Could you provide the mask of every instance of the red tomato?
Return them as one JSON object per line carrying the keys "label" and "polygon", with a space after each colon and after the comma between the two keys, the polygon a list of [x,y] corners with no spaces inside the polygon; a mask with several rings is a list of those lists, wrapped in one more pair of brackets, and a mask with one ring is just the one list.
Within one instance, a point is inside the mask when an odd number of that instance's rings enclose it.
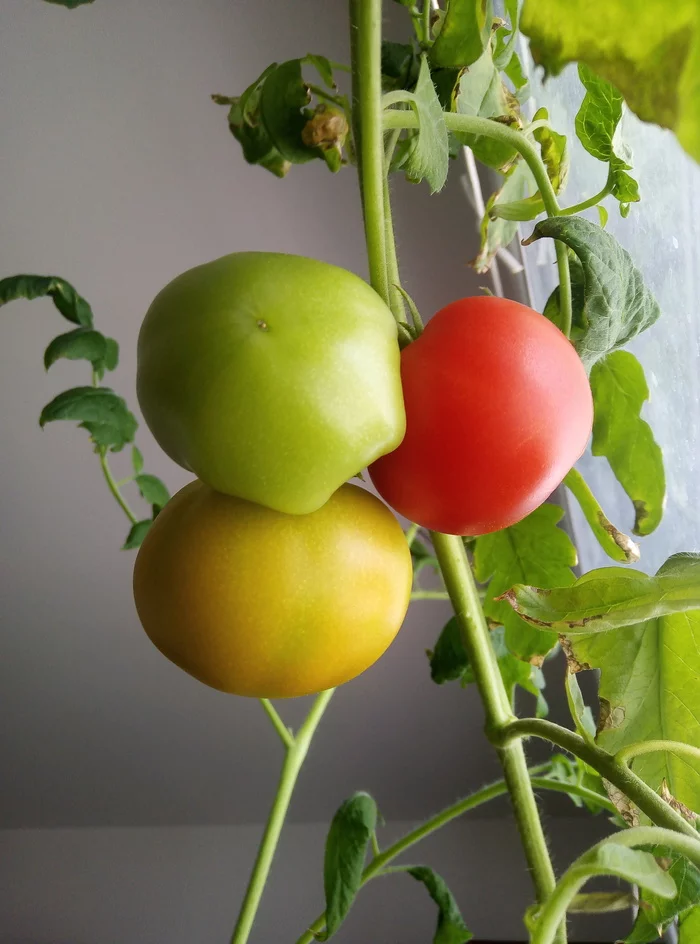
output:
{"label": "red tomato", "polygon": [[592,398],[586,372],[573,346],[556,326],[536,311],[513,301],[487,296],[459,299],[435,314],[421,336],[402,351],[401,373],[407,418],[407,432],[399,448],[370,465],[371,478],[382,497],[406,518],[432,530],[459,535],[477,535],[492,532],[518,522],[545,500],[584,451],[591,431],[593,415]]}

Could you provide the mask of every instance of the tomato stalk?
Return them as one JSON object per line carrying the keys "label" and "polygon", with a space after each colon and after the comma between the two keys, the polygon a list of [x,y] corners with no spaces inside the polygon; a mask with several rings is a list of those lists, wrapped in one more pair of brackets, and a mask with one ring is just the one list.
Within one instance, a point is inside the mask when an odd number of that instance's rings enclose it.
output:
{"label": "tomato stalk", "polygon": [[[387,271],[389,259],[393,260],[395,250],[388,254],[386,240],[391,233],[386,226],[383,132],[393,128],[418,127],[417,117],[406,111],[382,113],[381,84],[381,24],[382,0],[350,0],[353,90],[353,121],[360,176],[370,277],[373,287],[390,304]],[[515,720],[490,639],[487,625],[462,541],[457,537],[434,533],[433,540],[447,590],[457,616],[486,713],[488,729],[500,730]],[[554,891],[556,881],[529,776],[522,742],[517,741],[500,746],[498,750],[538,900],[543,902]],[[545,168],[534,146],[522,136],[499,124],[482,119],[471,119],[478,127],[456,126],[465,116],[447,115],[456,130],[474,130],[507,140],[516,147],[531,168],[549,215],[555,215],[559,209],[555,194]],[[560,267],[562,307],[570,295],[569,271],[565,247],[562,246],[564,265]],[[566,941],[565,925],[559,931],[561,943]]]}
{"label": "tomato stalk", "polygon": [[[658,826],[691,836],[700,848],[700,837],[694,827],[687,821],[627,766],[625,756],[614,756],[596,745],[588,742],[578,734],[545,719],[527,718],[513,720],[492,733],[492,740],[501,747],[528,737],[536,737],[544,739],[581,759],[615,786]],[[658,749],[659,742],[648,742],[654,745],[651,749]]]}
{"label": "tomato stalk", "polygon": [[317,696],[305,720],[295,736],[290,733],[269,701],[263,699],[263,705],[277,732],[285,745],[286,753],[274,801],[266,825],[244,898],[231,939],[231,944],[246,944],[250,934],[264,889],[298,776],[309,749],[315,731],[333,694],[334,688],[321,693]]}
{"label": "tomato stalk", "polygon": [[350,18],[352,73],[353,133],[361,191],[370,280],[372,286],[389,306],[391,301],[387,271],[386,236],[384,209],[384,152],[381,90],[381,26],[382,0],[350,0]]}
{"label": "tomato stalk", "polygon": [[[519,132],[493,120],[447,112],[444,117],[447,128],[452,131],[479,134],[505,143],[520,153],[532,173],[539,190],[547,216],[561,215],[561,209],[545,166],[535,145]],[[562,318],[561,329],[566,336],[570,337],[572,322],[572,302],[570,273],[566,246],[559,241],[555,241],[555,247],[560,288],[560,307]],[[418,117],[415,113],[404,110],[394,110],[389,109],[384,112],[384,129],[414,129],[419,127]]]}
{"label": "tomato stalk", "polygon": [[[487,731],[492,738],[492,733],[508,729],[516,720],[501,676],[475,582],[462,540],[456,536],[432,533],[433,543],[447,589],[460,627],[461,637],[469,658],[485,711]],[[521,741],[515,740],[498,746],[497,751],[503,769],[526,858],[532,877],[538,902],[547,901],[557,884],[528,771],[526,757]],[[559,931],[559,942],[566,943],[566,930],[563,924]]]}

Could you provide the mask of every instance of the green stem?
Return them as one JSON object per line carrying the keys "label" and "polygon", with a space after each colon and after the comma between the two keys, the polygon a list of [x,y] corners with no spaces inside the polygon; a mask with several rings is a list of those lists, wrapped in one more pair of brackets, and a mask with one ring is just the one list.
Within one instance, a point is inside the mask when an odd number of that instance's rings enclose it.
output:
{"label": "green stem", "polygon": [[614,815],[617,811],[613,803],[606,797],[580,784],[569,784],[543,777],[533,777],[531,779],[532,786],[537,791],[542,789],[566,794],[570,796],[575,796],[596,804]]}
{"label": "green stem", "polygon": [[612,181],[610,175],[605,185],[598,193],[579,203],[565,208],[560,209],[560,215],[573,215],[584,211],[597,205],[607,196],[612,192]]}
{"label": "green stem", "polygon": [[448,593],[443,591],[425,591],[419,590],[411,592],[411,600],[449,600],[450,598]]}
{"label": "green stem", "polygon": [[390,299],[388,288],[384,210],[384,158],[381,95],[381,25],[382,7],[381,0],[350,0],[351,51],[352,57],[353,130],[361,188],[366,241],[371,285],[389,305]]}
{"label": "green stem", "polygon": [[426,44],[430,44],[430,32],[432,8],[432,4],[431,0],[424,0],[422,15],[423,15],[423,40]]}
{"label": "green stem", "polygon": [[261,697],[260,701],[265,711],[272,723],[275,729],[286,748],[291,748],[294,743],[294,737],[289,728],[285,725],[277,711],[269,699]]}
{"label": "green stem", "polygon": [[541,910],[531,931],[531,944],[552,944],[557,929],[565,919],[569,907],[581,888],[591,877],[602,874],[600,865],[595,865],[594,858],[595,851],[606,845],[612,844],[630,848],[651,845],[664,845],[685,856],[697,866],[700,866],[700,843],[671,830],[654,827],[636,827],[608,837],[578,858],[569,868],[558,883],[554,893]]}
{"label": "green stem", "polygon": [[399,322],[406,322],[406,315],[403,298],[400,288],[400,278],[394,233],[388,179],[384,176],[383,187],[385,234],[385,243],[389,299],[389,305],[395,318]]}
{"label": "green stem", "polygon": [[106,455],[106,448],[102,447],[98,453],[100,463],[105,480],[110,491],[121,508],[132,524],[136,524],[139,520],[130,507],[128,503],[122,495],[118,484],[114,478],[110,469]]}
{"label": "green stem", "polygon": [[[483,135],[507,144],[520,153],[532,173],[543,201],[548,216],[560,215],[561,211],[545,166],[535,144],[530,141],[521,133],[492,120],[446,112],[444,116],[448,130]],[[560,285],[560,308],[562,315],[561,329],[566,336],[570,337],[572,318],[572,307],[571,284],[566,245],[555,240],[555,247]],[[419,127],[418,117],[415,113],[401,109],[384,111],[384,130],[398,128],[410,129]]]}
{"label": "green stem", "polygon": [[406,540],[409,547],[411,547],[418,533],[420,526],[415,523],[411,523],[411,524],[405,533]]}
{"label": "green stem", "polygon": [[[478,592],[461,538],[433,532],[432,538],[443,576],[460,628],[462,638],[484,707],[488,732],[495,732],[508,729],[515,720],[494,652]],[[538,901],[544,901],[551,895],[556,882],[529,775],[524,750],[519,742],[511,742],[497,748]],[[566,941],[565,927],[562,926],[560,940]]]}
{"label": "green stem", "polygon": [[691,757],[696,761],[700,760],[700,749],[688,743],[662,739],[631,743],[614,754],[616,762],[628,766],[635,757],[654,752],[669,752],[680,756]]}
{"label": "green stem", "polygon": [[499,745],[510,744],[516,739],[535,737],[547,740],[584,761],[620,790],[653,822],[659,826],[690,836],[700,844],[700,837],[694,828],[637,775],[612,755],[595,745],[587,742],[579,735],[554,723],[541,719],[515,719],[495,733],[493,740]]}
{"label": "green stem", "polygon": [[315,731],[333,694],[332,689],[321,693],[317,696],[305,720],[287,751],[280,778],[276,795],[271,809],[236,925],[231,938],[231,944],[246,944],[252,928],[272,862],[298,775],[308,751]]}
{"label": "green stem", "polygon": [[322,88],[314,84],[308,84],[308,89],[319,98],[332,104],[341,109],[345,109],[346,104],[340,97],[332,95],[331,93],[327,92]]}
{"label": "green stem", "polygon": [[[361,886],[380,875],[389,863],[428,836],[464,814],[494,799],[507,794],[508,788],[505,780],[500,780],[481,789],[446,808],[402,837],[371,861],[363,872]],[[551,769],[551,765],[543,764],[529,770],[535,788],[567,793],[597,802],[601,805],[614,811],[612,804],[590,790],[533,775]],[[325,912],[317,918],[295,944],[312,944],[315,934],[323,931],[325,926]]]}
{"label": "green stem", "polygon": [[624,563],[633,563],[638,561],[640,557],[639,546],[630,538],[614,526],[608,519],[582,475],[576,468],[572,468],[566,476],[563,482],[571,492],[577,501],[594,535],[601,547],[611,559]]}

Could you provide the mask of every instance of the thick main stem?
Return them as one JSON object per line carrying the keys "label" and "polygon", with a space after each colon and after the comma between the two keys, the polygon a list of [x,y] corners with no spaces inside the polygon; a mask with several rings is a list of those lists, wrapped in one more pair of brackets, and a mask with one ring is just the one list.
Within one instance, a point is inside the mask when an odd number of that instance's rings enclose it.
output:
{"label": "thick main stem", "polygon": [[331,689],[317,696],[307,717],[287,751],[276,793],[246,892],[231,939],[231,944],[246,944],[251,931],[269,872],[298,775],[306,756],[314,734],[334,690]]}
{"label": "thick main stem", "polygon": [[389,305],[390,300],[388,283],[384,207],[384,153],[381,94],[381,0],[350,0],[353,118],[353,130],[362,197],[364,221],[371,285]]}
{"label": "thick main stem", "polygon": [[[460,628],[462,638],[484,706],[488,731],[493,732],[505,729],[515,720],[490,639],[488,629],[476,586],[461,538],[433,532],[432,540]],[[516,741],[498,748],[498,755],[501,762],[538,901],[545,901],[555,888],[556,881],[529,776],[525,754],[521,743]],[[565,929],[562,925],[560,940],[566,942]]]}

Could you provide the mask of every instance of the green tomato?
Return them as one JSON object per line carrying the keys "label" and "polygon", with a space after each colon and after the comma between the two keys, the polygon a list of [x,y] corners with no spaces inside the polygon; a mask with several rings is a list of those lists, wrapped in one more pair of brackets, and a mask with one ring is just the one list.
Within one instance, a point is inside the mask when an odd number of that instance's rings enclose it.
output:
{"label": "green tomato", "polygon": [[401,443],[405,430],[397,330],[392,314],[380,297],[361,278],[340,268],[304,257],[272,253],[235,253],[183,273],[161,291],[146,314],[138,342],[138,396],[143,415],[160,446],[173,459],[216,490],[290,514],[309,514],[321,507],[343,482]]}

